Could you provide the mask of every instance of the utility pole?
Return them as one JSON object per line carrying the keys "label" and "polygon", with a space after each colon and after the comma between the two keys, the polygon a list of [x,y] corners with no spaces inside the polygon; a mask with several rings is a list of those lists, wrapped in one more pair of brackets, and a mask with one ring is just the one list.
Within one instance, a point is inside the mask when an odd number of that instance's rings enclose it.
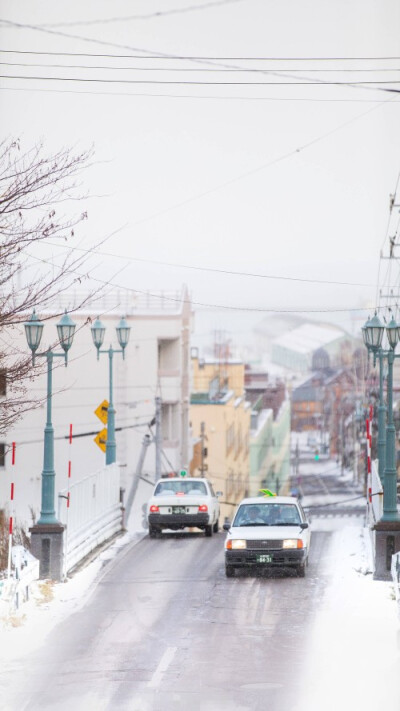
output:
{"label": "utility pole", "polygon": [[133,477],[131,486],[127,500],[125,508],[125,516],[126,518],[125,523],[128,523],[133,501],[136,493],[140,477],[141,477],[143,469],[143,465],[145,460],[147,450],[149,446],[152,442],[152,438],[147,434],[145,434],[142,443],[142,448],[139,457],[138,463],[136,469],[135,475]]}
{"label": "utility pole", "polygon": [[155,401],[156,408],[155,419],[155,448],[156,452],[155,461],[155,469],[156,481],[161,477],[161,462],[162,440],[162,435],[161,404],[161,398],[156,396]]}

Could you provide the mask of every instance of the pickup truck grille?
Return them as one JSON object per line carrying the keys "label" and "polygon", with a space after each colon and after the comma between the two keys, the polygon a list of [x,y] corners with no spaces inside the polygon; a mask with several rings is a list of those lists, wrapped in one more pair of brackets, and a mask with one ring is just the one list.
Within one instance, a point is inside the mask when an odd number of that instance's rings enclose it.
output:
{"label": "pickup truck grille", "polygon": [[264,549],[273,550],[281,550],[283,546],[283,540],[247,540],[247,549],[254,550],[266,550]]}

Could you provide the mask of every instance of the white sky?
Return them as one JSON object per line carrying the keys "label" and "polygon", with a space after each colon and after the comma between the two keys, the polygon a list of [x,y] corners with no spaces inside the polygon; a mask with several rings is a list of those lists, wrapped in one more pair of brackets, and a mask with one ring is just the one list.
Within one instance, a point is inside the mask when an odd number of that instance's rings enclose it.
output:
{"label": "white sky", "polygon": [[[297,86],[245,85],[119,84],[114,80],[199,82],[400,81],[400,6],[397,0],[307,0],[240,0],[222,3],[214,0],[152,0],[62,3],[0,0],[0,40],[2,50],[130,55],[140,58],[67,56],[0,53],[0,61],[28,66],[1,65],[0,100],[3,136],[20,136],[26,149],[42,137],[51,151],[64,146],[87,147],[94,143],[97,165],[85,173],[85,187],[93,197],[85,203],[90,217],[78,233],[85,249],[117,230],[101,249],[124,258],[98,256],[94,261],[96,278],[108,280],[122,267],[126,268],[113,280],[117,285],[140,290],[176,289],[186,282],[196,303],[263,309],[312,309],[357,308],[375,303],[379,253],[388,235],[389,195],[395,190],[400,168],[399,95],[370,88],[327,85]],[[125,257],[216,269],[337,282],[358,282],[367,286],[312,283],[230,275],[130,260]],[[148,54],[200,57],[277,57],[276,61],[214,60],[207,63],[144,58]],[[261,73],[204,71],[218,65],[283,71],[285,76]],[[113,79],[110,83],[3,78],[8,76]],[[298,61],[305,58],[371,57],[370,61]],[[244,313],[245,318],[260,320],[265,313]],[[346,318],[335,314],[338,324]],[[28,29],[29,24],[46,30]]]}

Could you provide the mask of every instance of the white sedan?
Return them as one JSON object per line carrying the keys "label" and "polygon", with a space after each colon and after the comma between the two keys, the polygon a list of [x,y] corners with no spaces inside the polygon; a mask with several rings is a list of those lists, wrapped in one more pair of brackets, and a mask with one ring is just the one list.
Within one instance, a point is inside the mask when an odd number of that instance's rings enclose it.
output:
{"label": "white sedan", "polygon": [[233,577],[236,568],[294,568],[300,577],[304,577],[309,553],[311,535],[308,521],[300,504],[295,497],[268,497],[243,498],[237,509],[232,523],[225,523],[223,527],[227,532],[225,544],[225,569],[227,577]]}
{"label": "white sedan", "polygon": [[147,505],[147,517],[149,528],[149,536],[154,537],[163,530],[181,530],[187,527],[196,527],[205,531],[205,536],[210,537],[219,530],[219,522],[220,508],[218,498],[221,492],[215,493],[211,484],[206,478],[189,478],[175,477],[160,479],[156,484],[152,497]]}

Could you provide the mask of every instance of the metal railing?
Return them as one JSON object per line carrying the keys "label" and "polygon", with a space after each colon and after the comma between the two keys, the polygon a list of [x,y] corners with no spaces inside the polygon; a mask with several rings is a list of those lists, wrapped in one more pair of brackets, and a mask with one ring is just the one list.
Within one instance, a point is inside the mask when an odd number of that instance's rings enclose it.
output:
{"label": "metal railing", "polygon": [[376,522],[380,520],[383,514],[383,489],[378,470],[378,460],[373,460],[371,463],[371,468],[370,491],[367,492],[367,518],[370,527],[374,526]]}
{"label": "metal railing", "polygon": [[89,297],[88,293],[78,289],[59,294],[49,305],[48,310],[52,312],[66,309],[71,310],[79,309],[82,313],[108,313],[114,312],[119,314],[132,315],[136,313],[181,313],[185,299],[189,298],[184,290],[134,293],[121,290],[114,290],[99,296]]}
{"label": "metal railing", "polygon": [[391,572],[394,584],[396,597],[398,618],[400,619],[400,552],[398,552],[393,555],[392,554]]}
{"label": "metal railing", "polygon": [[118,464],[111,464],[98,471],[71,485],[69,491],[65,489],[59,493],[58,520],[65,525],[64,542],[64,576],[96,547],[123,529],[123,511],[120,499],[120,470]]}
{"label": "metal railing", "polygon": [[12,575],[6,579],[0,580],[0,611],[3,609],[5,615],[13,614],[21,605],[29,599],[30,591],[30,585],[39,578],[39,561],[20,545],[12,546],[12,552],[13,568]]}

